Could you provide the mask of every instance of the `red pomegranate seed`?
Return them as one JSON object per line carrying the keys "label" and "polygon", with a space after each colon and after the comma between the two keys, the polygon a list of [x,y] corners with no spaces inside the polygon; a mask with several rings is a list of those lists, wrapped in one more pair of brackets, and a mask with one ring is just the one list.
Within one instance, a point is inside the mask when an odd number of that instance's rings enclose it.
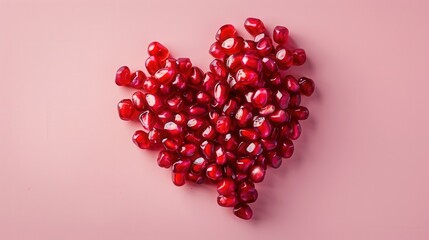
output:
{"label": "red pomegranate seed", "polygon": [[196,98],[197,103],[203,104],[207,104],[211,102],[211,100],[212,100],[210,95],[204,92],[201,91],[197,93]]}
{"label": "red pomegranate seed", "polygon": [[227,160],[227,156],[224,149],[221,145],[217,145],[219,146],[216,146],[215,150],[216,160],[216,164],[221,165],[222,165],[226,164]]}
{"label": "red pomegranate seed", "polygon": [[273,40],[277,43],[281,45],[281,44],[285,44],[287,42],[289,35],[289,31],[286,27],[282,26],[276,26],[273,31]]}
{"label": "red pomegranate seed", "polygon": [[257,131],[251,128],[246,128],[248,129],[244,128],[246,129],[240,129],[239,131],[239,135],[240,137],[248,140],[253,140],[251,141],[258,139],[259,136],[258,135]]}
{"label": "red pomegranate seed", "polygon": [[281,48],[279,48],[276,53],[276,60],[278,65],[280,69],[287,69],[293,65],[293,55],[291,51],[287,49]]}
{"label": "red pomegranate seed", "polygon": [[253,182],[243,181],[239,183],[238,188],[238,196],[240,201],[243,202],[247,203],[251,203],[256,201],[258,197],[258,192],[255,187],[253,183],[251,183]]}
{"label": "red pomegranate seed", "polygon": [[217,190],[220,196],[221,195],[229,195],[234,193],[236,188],[235,182],[230,178],[223,178],[217,182]]}
{"label": "red pomegranate seed", "polygon": [[264,107],[267,104],[268,100],[268,93],[267,89],[263,88],[261,88],[254,92],[254,93],[252,97],[251,102],[255,107],[260,108]]}
{"label": "red pomegranate seed", "polygon": [[214,98],[219,106],[223,105],[226,101],[228,99],[229,91],[229,87],[225,84],[219,82],[215,85],[213,94]]}
{"label": "red pomegranate seed", "polygon": [[273,59],[269,57],[264,57],[263,59],[262,57],[263,68],[263,72],[264,70],[265,74],[272,74],[277,72],[278,71],[278,67],[276,61]]}
{"label": "red pomegranate seed", "polygon": [[218,59],[214,59],[211,63],[210,65],[210,69],[212,73],[216,76],[221,78],[222,79],[226,78],[226,77],[228,73],[227,67],[223,61]]}
{"label": "red pomegranate seed", "polygon": [[275,168],[279,168],[281,166],[282,162],[282,158],[276,152],[272,151],[271,151],[267,153],[266,158],[267,162],[271,167]]}
{"label": "red pomegranate seed", "polygon": [[220,43],[219,42],[215,42],[210,46],[209,51],[209,53],[215,58],[219,59],[223,59],[226,55],[223,51]]}
{"label": "red pomegranate seed", "polygon": [[274,87],[278,86],[282,84],[281,76],[280,72],[277,72],[273,74],[269,79],[269,83],[274,86],[276,86]]}
{"label": "red pomegranate seed", "polygon": [[290,139],[295,140],[299,138],[301,134],[301,128],[300,124],[297,120],[293,119],[290,122],[292,130],[292,132],[290,138]]}
{"label": "red pomegranate seed", "polygon": [[152,77],[148,77],[144,82],[142,87],[145,92],[148,93],[154,94],[158,92],[159,88],[160,85],[156,79]]}
{"label": "red pomegranate seed", "polygon": [[211,111],[210,113],[209,111],[209,117],[211,124],[214,124],[212,125],[216,124],[217,120],[219,119],[220,115],[219,113],[215,111]]}
{"label": "red pomegranate seed", "polygon": [[147,104],[152,111],[156,113],[158,112],[164,108],[164,103],[161,97],[157,95],[153,94],[147,94],[146,96],[146,100]]}
{"label": "red pomegranate seed", "polygon": [[175,71],[171,68],[161,68],[156,72],[154,76],[157,81],[162,84],[167,84],[171,82],[175,76]]}
{"label": "red pomegranate seed", "polygon": [[261,139],[261,144],[263,148],[267,151],[269,151],[274,150],[277,146],[277,141],[275,139],[271,139],[267,138],[269,139]]}
{"label": "red pomegranate seed", "polygon": [[245,20],[244,26],[247,32],[248,32],[253,36],[263,33],[266,31],[265,27],[263,23],[260,19],[250,17]]}
{"label": "red pomegranate seed", "polygon": [[166,124],[166,123],[174,120],[174,113],[169,110],[161,110],[163,111],[159,112],[157,116],[160,124]]}
{"label": "red pomegranate seed", "polygon": [[158,42],[153,42],[149,44],[148,49],[148,53],[151,57],[152,56],[159,58],[162,61],[166,60],[169,56],[169,52],[167,48]]}
{"label": "red pomegranate seed", "polygon": [[234,26],[230,24],[227,24],[220,27],[215,36],[215,39],[218,41],[223,41],[227,39],[232,37],[236,37],[237,36],[237,32]]}
{"label": "red pomegranate seed", "polygon": [[140,113],[139,119],[143,127],[143,131],[148,132],[152,130],[155,124],[156,119],[155,115],[151,112],[150,111],[146,111],[141,114]]}
{"label": "red pomegranate seed", "polygon": [[124,99],[119,102],[117,107],[119,116],[121,119],[126,121],[134,119],[135,115],[135,107],[130,99]]}
{"label": "red pomegranate seed", "polygon": [[147,70],[150,75],[154,75],[162,66],[159,59],[158,58],[154,56],[149,56],[151,57],[148,57],[145,63],[145,66]]}
{"label": "red pomegranate seed", "polygon": [[283,139],[279,147],[279,155],[284,158],[289,158],[293,155],[294,149],[294,145],[292,141],[288,139]]}
{"label": "red pomegranate seed", "polygon": [[290,113],[292,117],[298,120],[304,120],[308,118],[309,116],[309,112],[307,108],[303,106],[300,106],[293,108],[289,110]]}
{"label": "red pomegranate seed", "polygon": [[270,136],[272,129],[271,125],[267,120],[265,117],[259,116],[258,118],[257,116],[253,122],[253,127],[255,127],[258,131],[261,138],[265,138],[269,136]]}
{"label": "red pomegranate seed", "polygon": [[172,172],[172,182],[177,186],[183,186],[185,184],[186,174],[184,173],[178,173]]}
{"label": "red pomegranate seed", "polygon": [[284,110],[280,109],[276,111],[269,116],[269,120],[274,123],[280,124],[285,122],[289,121],[290,117],[288,113]]}
{"label": "red pomegranate seed", "polygon": [[237,121],[238,126],[243,127],[247,126],[250,121],[252,120],[253,116],[251,109],[250,109],[245,106],[241,106],[237,111],[236,115],[235,113],[235,118]]}
{"label": "red pomegranate seed", "polygon": [[263,66],[262,59],[258,56],[255,54],[250,53],[246,53],[242,58],[242,63],[243,65],[256,71],[257,72],[261,72],[263,68]]}
{"label": "red pomegranate seed", "polygon": [[233,135],[228,133],[228,134],[225,135],[224,141],[223,143],[226,150],[230,151],[235,150],[235,149],[237,146],[238,145],[236,137]]}
{"label": "red pomegranate seed", "polygon": [[210,72],[208,72],[204,75],[204,79],[202,81],[203,88],[202,90],[209,93],[212,93],[216,84],[218,83],[214,74]]}
{"label": "red pomegranate seed", "polygon": [[173,163],[177,161],[178,157],[174,152],[166,151],[167,150],[163,150],[159,152],[157,160],[158,165],[163,168],[170,168]]}
{"label": "red pomegranate seed", "polygon": [[[184,74],[189,74],[192,68],[192,63],[190,59],[188,58],[178,58],[176,62],[178,71]],[[174,67],[172,70],[174,71]]]}
{"label": "red pomegranate seed", "polygon": [[161,131],[156,128],[152,129],[152,130],[148,132],[148,137],[149,141],[155,145],[156,145],[160,144],[163,137],[162,133],[161,132]]}
{"label": "red pomegranate seed", "polygon": [[221,45],[222,51],[228,55],[231,55],[236,54],[242,51],[244,44],[244,40],[240,37],[232,37],[223,41]]}
{"label": "red pomegranate seed", "polygon": [[179,113],[181,111],[182,111],[184,104],[183,105],[183,100],[179,95],[175,95],[173,96],[167,100],[167,104],[170,110],[174,112]]}
{"label": "red pomegranate seed", "polygon": [[226,62],[226,67],[232,72],[236,72],[241,66],[242,68],[242,60],[244,55],[239,53],[239,54],[230,55],[227,59]]}
{"label": "red pomegranate seed", "polygon": [[203,78],[203,72],[200,68],[196,67],[193,67],[192,66],[190,75],[188,79],[190,84],[194,85],[198,85],[202,82]]}
{"label": "red pomegranate seed", "polygon": [[173,89],[171,88],[170,84],[161,84],[159,90],[159,94],[163,96],[169,96],[172,92]]}
{"label": "red pomegranate seed", "polygon": [[116,73],[115,82],[118,86],[128,86],[131,82],[132,81],[131,76],[130,70],[127,66],[123,66],[119,68]]}
{"label": "red pomegranate seed", "polygon": [[274,105],[270,104],[271,105],[266,105],[266,106],[260,109],[259,110],[259,114],[262,116],[266,116],[272,114],[274,111],[275,113],[276,107]]}
{"label": "red pomegranate seed", "polygon": [[250,51],[256,50],[256,45],[254,41],[250,40],[245,40],[244,43],[243,49],[245,52]]}
{"label": "red pomegranate seed", "polygon": [[207,108],[201,105],[196,104],[191,106],[188,109],[188,114],[191,116],[198,116],[205,115],[207,112],[208,111]]}
{"label": "red pomegranate seed", "polygon": [[218,196],[217,198],[217,202],[219,206],[226,207],[234,207],[238,202],[237,198],[235,194],[231,194],[226,196],[222,195]]}
{"label": "red pomegranate seed", "polygon": [[210,180],[216,181],[221,179],[223,175],[223,172],[222,167],[216,164],[211,164],[207,167],[206,172],[206,174],[207,178],[212,179]]}
{"label": "red pomegranate seed", "polygon": [[287,91],[283,90],[277,90],[274,95],[274,98],[277,104],[280,109],[287,109],[287,108],[289,105],[290,99],[290,95]]}
{"label": "red pomegranate seed", "polygon": [[197,146],[193,144],[187,143],[189,144],[185,144],[180,147],[179,152],[182,156],[189,157],[194,155],[197,150]]}
{"label": "red pomegranate seed", "polygon": [[188,120],[187,125],[190,129],[195,130],[201,129],[205,124],[205,121],[203,119],[199,118],[192,118]]}
{"label": "red pomegranate seed", "polygon": [[304,77],[302,77],[298,80],[300,87],[300,91],[303,95],[307,96],[311,96],[313,94],[315,87],[314,81],[312,79]]}
{"label": "red pomegranate seed", "polygon": [[216,123],[216,131],[221,134],[227,134],[229,132],[231,124],[231,120],[230,117],[226,116],[220,116]]}
{"label": "red pomegranate seed", "polygon": [[172,171],[176,173],[185,173],[189,170],[191,165],[191,161],[188,159],[183,159],[176,162],[172,165]]}
{"label": "red pomegranate seed", "polygon": [[214,140],[216,136],[216,131],[213,126],[210,125],[208,126],[203,130],[202,134],[201,134],[203,138],[211,140]]}
{"label": "red pomegranate seed", "polygon": [[150,149],[151,147],[151,143],[150,143],[148,138],[148,134],[141,130],[137,130],[133,135],[132,139],[133,141],[139,148],[144,149]]}
{"label": "red pomegranate seed", "polygon": [[244,203],[238,203],[234,208],[234,214],[238,217],[247,220],[251,219],[253,215],[253,212],[249,205]]}
{"label": "red pomegranate seed", "polygon": [[293,64],[297,66],[303,65],[306,61],[306,54],[304,49],[294,49],[293,52]]}
{"label": "red pomegranate seed", "polygon": [[251,156],[256,156],[260,155],[263,151],[261,144],[258,142],[250,142],[246,147],[246,152]]}
{"label": "red pomegranate seed", "polygon": [[136,110],[143,111],[145,108],[145,96],[142,92],[138,91],[133,94],[131,99],[134,106]]}
{"label": "red pomegranate seed", "polygon": [[256,44],[256,48],[258,52],[261,56],[266,56],[270,54],[274,49],[274,47],[271,38],[267,37],[264,37]]}
{"label": "red pomegranate seed", "polygon": [[167,68],[171,68],[175,70],[175,71],[178,70],[177,60],[175,58],[171,58],[171,57],[165,60],[165,62],[164,67]]}
{"label": "red pomegranate seed", "polygon": [[291,124],[286,124],[282,126],[281,127],[279,133],[279,138],[283,139],[287,138],[291,138],[290,137],[292,133],[292,129],[290,125]]}
{"label": "red pomegranate seed", "polygon": [[264,180],[265,174],[265,169],[259,165],[254,165],[250,168],[250,172],[249,177],[252,182],[257,183],[262,182]]}
{"label": "red pomegranate seed", "polygon": [[255,161],[255,165],[259,165],[260,166],[264,169],[268,168],[267,167],[267,163],[265,155],[262,154],[258,156],[257,157]]}
{"label": "red pomegranate seed", "polygon": [[300,93],[295,93],[297,94],[291,94],[290,97],[289,106],[292,107],[296,107],[300,105],[301,103],[301,97]]}
{"label": "red pomegranate seed", "polygon": [[229,99],[225,104],[223,108],[223,112],[227,115],[231,115],[230,116],[235,114],[238,108],[238,104],[236,100],[234,99]]}
{"label": "red pomegranate seed", "polygon": [[164,129],[165,131],[172,136],[179,136],[183,131],[182,127],[174,122],[167,122],[166,124],[165,122]]}
{"label": "red pomegranate seed", "polygon": [[179,145],[175,140],[166,138],[164,139],[162,139],[162,143],[165,149],[169,151],[176,151],[179,147]]}
{"label": "red pomegranate seed", "polygon": [[237,83],[245,85],[256,85],[259,79],[258,75],[256,72],[249,68],[242,68],[238,70],[236,74],[236,78]]}
{"label": "red pomegranate seed", "polygon": [[235,164],[235,167],[238,172],[246,173],[249,169],[254,163],[254,160],[248,157],[243,157],[239,159],[238,159]]}
{"label": "red pomegranate seed", "polygon": [[259,42],[262,38],[267,37],[268,37],[266,33],[263,33],[256,35],[254,39],[255,44],[256,43]]}
{"label": "red pomegranate seed", "polygon": [[299,92],[300,88],[298,81],[292,76],[290,75],[288,75],[283,79],[283,83],[287,90],[294,93]]}
{"label": "red pomegranate seed", "polygon": [[214,145],[213,143],[206,140],[207,141],[202,142],[200,146],[201,150],[201,151],[206,158],[208,159],[212,159],[214,155]]}
{"label": "red pomegranate seed", "polygon": [[191,168],[192,172],[197,173],[195,174],[200,174],[204,172],[207,168],[208,164],[208,161],[202,157],[197,157],[193,162]]}
{"label": "red pomegranate seed", "polygon": [[187,119],[184,113],[179,113],[174,116],[174,121],[177,125],[181,126],[185,126],[187,123]]}
{"label": "red pomegranate seed", "polygon": [[186,175],[186,180],[192,181],[193,182],[197,184],[202,184],[204,181],[204,179],[202,175],[193,173],[194,172],[188,172]]}
{"label": "red pomegranate seed", "polygon": [[141,71],[139,70],[135,72],[131,75],[131,81],[129,85],[131,87],[138,89],[142,88],[145,80],[146,79],[146,75]]}

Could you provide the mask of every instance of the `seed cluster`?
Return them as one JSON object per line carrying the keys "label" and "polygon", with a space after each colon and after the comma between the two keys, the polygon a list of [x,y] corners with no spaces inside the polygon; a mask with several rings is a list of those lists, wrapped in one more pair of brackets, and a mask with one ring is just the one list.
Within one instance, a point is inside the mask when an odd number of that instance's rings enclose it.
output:
{"label": "seed cluster", "polygon": [[158,42],[151,42],[148,47],[149,56],[145,63],[148,75],[141,71],[131,73],[129,68],[125,66],[118,69],[115,80],[117,85],[140,89],[131,98],[121,100],[118,105],[119,116],[123,120],[139,120],[143,128],[134,133],[132,140],[139,148],[160,150],[157,160],[158,166],[172,169],[172,180],[175,185],[182,186],[188,181],[200,184],[205,183],[215,183],[219,194],[217,201],[220,206],[232,207],[235,215],[244,219],[252,219],[253,212],[248,204],[256,201],[259,196],[254,184],[263,181],[268,167],[279,168],[283,158],[290,158],[295,150],[292,140],[298,139],[301,133],[300,121],[308,118],[309,112],[307,108],[301,105],[301,95],[310,96],[314,91],[315,86],[312,79],[304,77],[297,79],[285,71],[291,67],[302,65],[307,60],[304,49],[292,49],[288,43],[289,33],[288,28],[281,26],[275,26],[271,39],[262,21],[256,18],[247,18],[244,24],[245,29],[253,38],[246,40],[238,34],[235,26],[228,24],[220,27],[215,36],[216,41],[209,47],[209,52],[214,58],[210,65],[210,71],[204,73],[200,68],[193,66],[189,58],[172,58],[168,49]]}

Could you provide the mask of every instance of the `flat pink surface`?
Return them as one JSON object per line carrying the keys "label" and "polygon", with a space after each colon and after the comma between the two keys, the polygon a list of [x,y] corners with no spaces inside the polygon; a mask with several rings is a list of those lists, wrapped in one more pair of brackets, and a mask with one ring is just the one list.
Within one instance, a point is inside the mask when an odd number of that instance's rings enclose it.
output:
{"label": "flat pink surface", "polygon": [[[317,1],[158,1],[92,1],[27,1],[0,0],[0,11],[0,240],[109,239],[336,239],[394,240],[398,239],[429,240],[429,114],[428,110],[429,18],[427,1],[343,1],[339,0]],[[295,70],[316,80],[317,90],[313,98],[303,101],[311,110],[311,118],[303,123],[304,134],[296,143],[296,154],[278,170],[269,170],[266,180],[258,186],[260,197],[253,206],[255,214],[253,221],[244,221],[232,216],[231,210],[217,206],[215,188],[188,186],[177,188],[171,183],[169,171],[159,168],[156,163],[156,153],[138,150],[129,139],[139,125],[119,121],[115,105],[120,99],[128,97],[133,91],[116,87],[113,80],[116,69],[122,65],[128,65],[134,69],[143,68],[148,43],[156,39],[171,48],[174,55],[191,57],[194,63],[206,69],[211,59],[207,51],[219,26],[225,23],[233,23],[243,32],[242,23],[247,16],[261,17],[271,31],[276,24],[287,25],[296,44],[308,51],[309,63]]]}

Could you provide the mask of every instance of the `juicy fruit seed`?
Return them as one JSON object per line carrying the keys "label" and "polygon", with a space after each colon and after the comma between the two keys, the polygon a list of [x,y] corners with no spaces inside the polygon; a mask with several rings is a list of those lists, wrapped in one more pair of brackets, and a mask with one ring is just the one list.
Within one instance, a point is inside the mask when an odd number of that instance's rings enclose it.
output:
{"label": "juicy fruit seed", "polygon": [[213,60],[209,66],[210,71],[205,73],[199,68],[193,65],[189,58],[173,58],[166,47],[158,42],[151,42],[148,47],[149,57],[144,61],[148,75],[138,70],[132,73],[126,65],[117,70],[115,80],[116,85],[139,89],[130,99],[122,99],[117,105],[119,117],[124,120],[139,120],[142,127],[133,134],[132,140],[136,146],[142,149],[160,150],[156,161],[161,168],[171,168],[172,182],[177,186],[182,186],[188,181],[196,184],[209,183],[216,184],[218,193],[217,202],[219,206],[232,208],[235,215],[243,219],[251,219],[254,213],[248,204],[257,201],[258,193],[255,184],[264,181],[267,169],[280,167],[284,158],[292,158],[294,151],[293,141],[300,137],[302,131],[300,121],[309,118],[309,110],[301,104],[301,95],[312,96],[315,87],[313,79],[303,77],[297,79],[285,70],[304,64],[307,58],[305,50],[300,48],[289,49],[289,30],[282,26],[276,26],[271,35],[267,31],[263,22],[256,18],[247,18],[244,24],[245,29],[253,36],[249,39],[244,39],[231,24],[222,25],[215,35],[215,42],[208,48]]}

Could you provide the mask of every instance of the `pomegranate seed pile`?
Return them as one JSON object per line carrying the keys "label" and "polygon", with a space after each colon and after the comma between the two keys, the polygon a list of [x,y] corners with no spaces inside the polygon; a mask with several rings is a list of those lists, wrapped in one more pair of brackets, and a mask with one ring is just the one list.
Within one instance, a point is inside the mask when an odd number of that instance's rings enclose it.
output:
{"label": "pomegranate seed pile", "polygon": [[217,203],[223,207],[232,207],[235,215],[244,219],[252,219],[253,212],[248,204],[256,201],[259,196],[254,184],[263,181],[268,167],[279,168],[283,158],[290,158],[295,150],[292,140],[298,139],[301,133],[300,121],[308,118],[309,112],[307,108],[300,105],[302,95],[309,96],[314,92],[315,84],[310,78],[302,77],[298,79],[285,73],[289,67],[302,65],[307,60],[304,49],[293,49],[288,42],[289,30],[284,26],[275,26],[271,39],[262,21],[256,18],[247,18],[244,24],[245,29],[253,38],[246,40],[238,34],[235,27],[229,24],[220,27],[215,36],[216,41],[209,47],[209,52],[214,58],[210,65],[210,71],[204,73],[200,68],[193,66],[189,58],[172,58],[167,48],[157,42],[150,43],[148,47],[149,56],[145,63],[148,75],[141,71],[131,73],[129,68],[125,66],[118,69],[115,80],[117,85],[139,89],[128,99],[121,100],[118,105],[119,116],[123,120],[139,120],[143,128],[134,133],[132,140],[141,149],[160,149],[157,160],[158,166],[172,169],[172,180],[175,185],[182,186],[186,181],[201,184],[205,182],[216,184],[218,193]]}

